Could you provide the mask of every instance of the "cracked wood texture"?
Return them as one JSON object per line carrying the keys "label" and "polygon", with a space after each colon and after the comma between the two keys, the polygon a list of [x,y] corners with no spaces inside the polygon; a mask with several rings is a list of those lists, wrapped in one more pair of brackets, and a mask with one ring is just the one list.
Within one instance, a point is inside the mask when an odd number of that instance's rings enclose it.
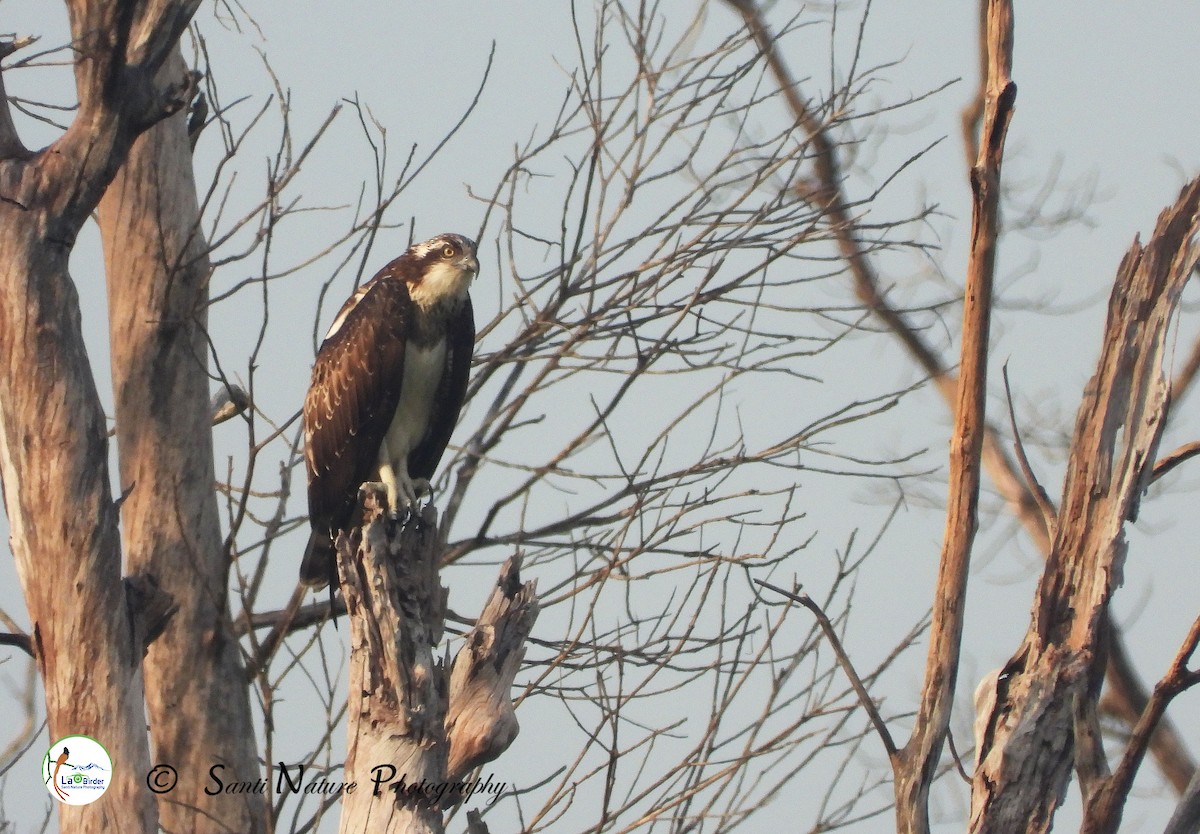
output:
{"label": "cracked wood texture", "polygon": [[[160,801],[162,829],[175,832],[261,832],[267,829],[267,797],[254,794],[208,796],[204,791],[210,766],[220,761],[234,780],[253,782],[261,775],[242,660],[228,611],[229,560],[222,542],[216,497],[208,387],[207,301],[210,269],[200,217],[184,110],[144,132],[100,202],[98,216],[105,258],[120,486],[127,495],[121,510],[124,549],[129,573],[153,576],[179,607],[161,637],[151,645],[144,662],[148,714],[155,761],[171,763],[182,776],[177,787]],[[159,75],[164,81],[185,76],[187,69],[177,47]]]}
{"label": "cracked wood texture", "polygon": [[[973,781],[970,831],[980,833],[1049,832],[1073,769],[1078,768],[1085,801],[1109,778],[1102,748],[1093,740],[1098,696],[1105,663],[1105,616],[1112,593],[1120,584],[1126,549],[1124,523],[1135,518],[1142,493],[1150,478],[1169,404],[1169,383],[1164,366],[1169,325],[1198,256],[1195,238],[1200,232],[1200,182],[1197,178],[1184,189],[1175,205],[1161,213],[1151,241],[1144,247],[1136,240],[1122,261],[1110,299],[1100,359],[1083,396],[1074,431],[1056,538],[1038,589],[1027,635],[998,678],[993,709],[984,722],[979,763]],[[1119,802],[1106,824],[1093,830],[1115,830],[1121,816]]]}
{"label": "cracked wood texture", "polygon": [[385,519],[382,493],[367,491],[364,526],[337,541],[339,577],[350,621],[351,650],[346,778],[359,786],[343,798],[341,832],[443,832],[443,809],[458,800],[453,792],[424,795],[382,786],[380,795],[373,794],[379,766],[394,765],[394,773],[382,773],[393,786],[420,784],[446,786],[465,778],[471,769],[498,757],[517,735],[517,724],[510,693],[537,610],[534,583],[520,583],[519,560],[511,559],[503,567],[496,588],[450,669],[434,653],[442,638],[447,592],[440,584],[438,569],[444,545],[433,509],[427,507],[419,523],[400,526]]}
{"label": "cracked wood texture", "polygon": [[961,364],[954,404],[955,427],[950,442],[950,467],[946,521],[930,627],[930,638],[920,704],[909,741],[893,757],[897,827],[900,834],[926,834],[929,830],[929,790],[935,776],[949,726],[957,681],[971,552],[978,521],[981,458],[987,429],[985,419],[987,368],[994,271],[999,224],[1001,172],[1006,135],[1015,104],[1016,87],[1011,78],[1013,37],[1013,10],[1010,0],[991,0],[987,10],[987,74],[983,129],[977,159],[970,172],[973,201],[971,244],[964,289]]}
{"label": "cracked wood texture", "polygon": [[449,711],[446,722],[449,745],[448,776],[451,783],[463,779],[475,768],[498,757],[518,735],[519,727],[510,694],[516,674],[525,655],[525,644],[538,614],[535,582],[520,583],[520,557],[510,557],[502,566],[498,580],[475,625],[467,635],[465,644],[456,656],[451,670]]}
{"label": "cracked wood texture", "polygon": [[0,199],[0,287],[0,469],[11,544],[30,619],[32,644],[44,687],[49,736],[86,733],[103,741],[116,764],[107,797],[92,807],[59,805],[59,829],[67,834],[97,831],[150,832],[158,830],[157,808],[143,781],[150,762],[145,730],[140,644],[122,580],[118,513],[109,486],[105,420],[82,336],[80,304],[67,263],[77,235],[140,133],[177,109],[184,78],[164,91],[154,78],[199,1],[158,0],[135,5],[94,0],[68,1],[78,106],[69,128],[48,148],[33,153],[23,147],[12,120],[0,75]]}
{"label": "cracked wood texture", "polygon": [[[883,280],[876,272],[853,218],[846,209],[847,201],[842,189],[843,175],[829,125],[818,119],[800,92],[800,85],[791,75],[764,20],[762,9],[752,0],[727,0],[742,16],[751,35],[763,53],[794,116],[811,143],[818,186],[815,193],[805,184],[801,197],[827,199],[829,223],[853,281],[856,294],[902,344],[909,355],[930,378],[947,404],[955,408],[958,386],[954,370],[887,298]],[[985,422],[980,460],[1000,496],[1043,556],[1048,556],[1053,542],[1037,499],[1009,453],[996,428]],[[1109,622],[1111,639],[1104,710],[1132,728],[1149,698],[1145,685],[1132,667],[1120,628]],[[1152,749],[1158,765],[1177,791],[1184,791],[1196,768],[1176,728],[1164,717],[1153,736]],[[979,0],[981,43],[981,88],[962,116],[968,161],[978,159],[978,145],[973,134],[985,111],[987,76],[991,67],[989,24],[993,0]],[[1191,371],[1184,370],[1183,377],[1193,376],[1200,362],[1200,348],[1193,354]]]}

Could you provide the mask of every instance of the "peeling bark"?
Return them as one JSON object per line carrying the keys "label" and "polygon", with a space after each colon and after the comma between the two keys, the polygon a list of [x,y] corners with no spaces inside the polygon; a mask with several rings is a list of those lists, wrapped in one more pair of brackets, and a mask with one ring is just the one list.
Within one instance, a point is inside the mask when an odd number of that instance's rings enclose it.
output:
{"label": "peeling bark", "polygon": [[140,133],[176,109],[176,97],[191,81],[178,78],[166,93],[155,84],[155,74],[195,7],[195,2],[153,2],[132,6],[94,0],[69,2],[79,108],[67,131],[51,147],[32,154],[21,146],[5,98],[0,97],[0,308],[0,474],[11,531],[10,540],[31,621],[32,647],[42,676],[50,738],[76,733],[94,736],[106,746],[116,765],[106,799],[94,807],[60,806],[60,831],[157,831],[157,809],[143,781],[150,762],[145,734],[141,665],[144,634],[154,629],[135,627],[121,573],[118,509],[110,493],[105,420],[83,340],[78,295],[68,271],[68,258],[79,231]]}
{"label": "peeling bark", "polygon": [[[175,600],[179,611],[146,657],[147,706],[155,761],[170,763],[184,776],[159,808],[164,830],[184,832],[258,832],[267,830],[266,797],[248,792],[235,798],[204,793],[209,767],[220,762],[236,780],[252,782],[261,776],[242,659],[228,611],[229,561],[222,544],[214,482],[207,343],[208,257],[199,214],[185,111],[181,111],[142,134],[99,205],[99,222],[105,255],[120,484],[128,492],[121,511],[126,556],[129,572],[154,577]],[[183,78],[188,71],[177,48],[162,71],[163,78]]]}
{"label": "peeling bark", "polygon": [[474,628],[467,634],[466,643],[456,656],[451,670],[449,712],[446,723],[450,746],[447,775],[452,782],[465,778],[471,770],[498,757],[518,735],[519,726],[510,695],[515,677],[525,654],[525,643],[538,613],[535,582],[520,584],[520,557],[511,557],[502,566],[499,578]]}
{"label": "peeling bark", "polygon": [[396,528],[382,514],[380,495],[368,493],[363,527],[339,538],[337,545],[339,574],[350,620],[351,645],[347,780],[358,784],[356,790],[343,798],[342,832],[443,832],[442,809],[460,799],[453,786],[472,769],[499,756],[516,736],[517,724],[511,701],[511,685],[537,612],[534,583],[520,584],[518,559],[507,561],[482,616],[453,663],[453,673],[434,653],[442,635],[447,594],[437,575],[443,547],[433,509],[427,508],[419,523]]}
{"label": "peeling bark", "polygon": [[[1152,240],[1144,247],[1136,240],[1123,260],[1111,295],[1101,355],[1095,374],[1086,388],[1076,423],[1055,541],[1039,586],[1028,634],[999,677],[996,701],[983,733],[980,765],[973,780],[971,832],[1046,832],[1065,792],[1076,754],[1075,719],[1094,711],[1105,666],[1106,615],[1112,592],[1119,586],[1126,550],[1123,525],[1136,517],[1140,498],[1151,476],[1171,396],[1164,365],[1168,329],[1182,291],[1200,254],[1194,239],[1200,232],[1200,181],[1188,184],[1175,205],[1161,214]],[[1091,757],[1088,790],[1104,781],[1108,771],[1101,755]]]}
{"label": "peeling bark", "polygon": [[1016,87],[1012,80],[1013,12],[1010,0],[992,0],[987,9],[987,78],[983,129],[977,157],[970,174],[973,202],[971,245],[965,284],[960,374],[954,404],[955,426],[951,441],[948,507],[930,628],[930,639],[920,703],[910,740],[894,759],[897,829],[905,834],[926,834],[929,830],[928,796],[949,727],[957,681],[971,551],[977,527],[981,461],[987,429],[985,418],[987,367],[996,245],[999,227],[1000,181],[1005,141],[1016,98]]}
{"label": "peeling bark", "polygon": [[[882,283],[864,247],[858,225],[847,209],[847,200],[841,186],[844,176],[837,155],[837,146],[824,123],[800,94],[800,85],[790,74],[763,19],[761,10],[753,0],[727,0],[743,17],[747,27],[766,58],[792,112],[811,143],[814,154],[814,170],[818,182],[815,190],[806,184],[800,196],[830,200],[825,208],[841,254],[845,258],[858,297],[887,327],[937,388],[946,403],[954,408],[959,384],[950,366],[887,298]],[[985,423],[981,459],[994,487],[1044,557],[1050,553],[1052,535],[1037,497],[1020,473],[995,428]],[[1132,727],[1148,697],[1146,688],[1129,663],[1116,662],[1117,656],[1127,656],[1121,631],[1111,620],[1108,625],[1114,660],[1107,669],[1109,711]],[[1192,778],[1196,766],[1171,721],[1164,719],[1154,737],[1152,749],[1158,764],[1176,790],[1182,792]],[[983,116],[988,72],[988,17],[991,0],[980,0],[981,84],[974,100],[961,114],[968,161],[978,159],[978,144],[974,135]],[[1200,366],[1200,344],[1180,378],[1188,381]]]}

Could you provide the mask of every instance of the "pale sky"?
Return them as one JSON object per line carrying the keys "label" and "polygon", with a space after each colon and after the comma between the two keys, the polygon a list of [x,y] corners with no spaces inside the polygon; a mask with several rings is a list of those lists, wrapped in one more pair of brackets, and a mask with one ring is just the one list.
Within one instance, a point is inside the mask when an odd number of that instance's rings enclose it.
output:
{"label": "pale sky", "polygon": [[[1004,182],[1026,196],[1057,170],[1061,186],[1048,203],[1060,207],[1065,189],[1072,185],[1093,193],[1085,220],[1051,234],[1018,231],[1003,240],[996,281],[1000,297],[994,327],[990,418],[1006,425],[998,380],[1006,361],[1032,463],[1055,501],[1061,492],[1062,456],[1049,448],[1070,433],[1080,392],[1093,367],[1109,288],[1121,255],[1136,234],[1148,235],[1158,213],[1200,167],[1195,3],[1018,4],[1014,72],[1018,106],[1009,133]],[[196,17],[226,102],[249,95],[232,117],[257,110],[271,84],[258,52],[290,95],[293,134],[304,141],[339,101],[356,97],[386,129],[394,161],[416,142],[423,157],[469,105],[495,42],[494,67],[478,108],[388,216],[395,224],[415,218],[411,234],[419,240],[442,231],[479,232],[487,195],[520,146],[555,117],[577,57],[566,2],[397,4],[378,0],[333,8],[310,0],[254,9],[260,32],[242,24],[240,33],[227,26],[228,14],[206,3]],[[851,167],[850,197],[864,197],[907,158],[941,140],[922,158],[889,183],[867,216],[870,222],[906,217],[930,203],[939,208],[929,223],[913,228],[924,243],[941,247],[934,256],[887,254],[878,262],[894,297],[916,306],[944,299],[962,281],[970,214],[958,114],[972,93],[976,70],[974,3],[897,1],[873,4],[865,26],[862,66],[895,64],[879,71],[862,104],[890,106],[963,79],[931,97],[883,115],[883,124],[854,123],[862,143]],[[948,415],[931,389],[910,395],[868,429],[836,436],[843,455],[889,457],[927,449],[907,468],[935,472],[923,481],[905,484],[906,501],[860,578],[847,626],[846,647],[863,669],[885,657],[899,636],[928,610],[941,533]],[[1191,509],[1200,474],[1190,463],[1155,487],[1128,534],[1132,545],[1115,613],[1149,684],[1163,672],[1198,611],[1200,517]],[[984,523],[975,554],[958,704],[964,708],[978,678],[1003,663],[1024,633],[1039,559],[1023,535],[1006,516]],[[740,415],[766,428],[819,417],[850,399],[900,389],[919,377],[889,337],[862,335],[812,369],[811,399],[781,402],[766,385],[738,387]],[[257,380],[259,403],[277,420],[300,407],[312,357],[312,314],[331,262],[321,261],[271,286],[272,318]],[[816,597],[828,581],[832,555],[855,529],[864,540],[875,535],[898,495],[894,482],[818,478],[801,493],[813,542],[795,563],[771,575],[784,584],[797,576]],[[792,36],[787,58],[810,98],[829,90],[831,42],[837,68],[850,56],[864,6],[840,3],[837,33],[831,39],[828,7],[774,4],[774,23],[796,13],[811,25]],[[310,205],[351,205],[372,173],[370,151],[346,107],[295,188]],[[484,768],[516,784],[527,784],[547,772],[546,763],[573,755],[578,740],[564,715],[521,712],[522,734],[504,757]],[[105,297],[94,230],[85,233],[73,261],[94,365],[107,406]],[[212,334],[233,376],[243,373],[262,311],[252,293],[213,310]],[[48,742],[39,740],[2,786],[4,812],[20,832],[37,830],[49,798],[30,788]],[[808,829],[825,784],[819,768],[809,769],[749,825]],[[41,47],[64,40],[65,11],[46,0],[3,0],[0,31],[42,35]],[[1159,831],[1174,805],[1151,763],[1143,767],[1122,831]],[[346,215],[312,215],[281,227],[274,249],[278,264],[302,262]],[[921,680],[924,644],[894,667],[872,689],[885,700],[885,715],[911,711]],[[278,111],[272,111],[241,161],[234,206],[262,182]],[[70,101],[63,68],[6,75],[10,94]],[[295,726],[294,751],[282,735],[276,758],[298,755],[311,746],[315,707],[299,694],[276,718]],[[961,831],[967,791],[961,783],[935,788],[938,831]],[[513,290],[504,275],[485,271],[473,292],[478,319],[486,322]],[[450,571],[451,607],[469,613],[484,595],[487,573]],[[1200,757],[1200,694],[1185,694],[1169,713]],[[0,607],[26,623],[11,559],[0,559]],[[548,225],[559,223],[552,193],[565,169],[547,166],[545,191],[531,195],[528,218],[543,211]],[[1163,453],[1200,435],[1185,398],[1163,441]],[[367,267],[372,272],[408,245],[409,226],[383,232]],[[739,24],[723,4],[710,3],[700,42],[716,41]],[[959,309],[923,317],[929,339],[944,348],[957,332]],[[1189,289],[1177,333],[1184,357],[1200,330],[1195,320],[1200,293]],[[245,442],[231,425],[217,429],[217,476]],[[876,776],[887,768],[881,745],[872,736],[854,760],[863,773]],[[827,280],[815,287],[813,304],[851,303],[847,279]],[[24,677],[24,655],[0,654],[0,681],[13,690]],[[201,181],[210,176],[219,148],[211,127],[196,151]],[[320,314],[326,326],[354,278],[343,274]],[[233,286],[258,264],[236,265],[214,277],[214,291]],[[26,120],[18,124],[28,146],[47,143],[54,131]],[[282,602],[295,567],[277,552],[271,576],[278,577]],[[517,830],[513,807],[489,818],[493,831]],[[801,641],[810,622],[798,614],[779,639]],[[683,26],[696,6],[680,0],[662,5]],[[539,620],[535,635],[550,642],[561,637],[553,616]],[[269,489],[282,448],[261,469],[256,486]],[[892,826],[887,815],[849,829],[876,833]],[[1058,825],[1070,831],[1077,818],[1070,797]],[[587,1],[575,6],[590,32],[593,8]],[[903,719],[892,718],[892,732],[902,738],[909,730]],[[496,237],[494,221],[481,240],[481,251]],[[347,631],[325,635],[326,645],[344,641]],[[288,510],[304,512],[298,492]],[[336,831],[336,814],[320,830]]]}

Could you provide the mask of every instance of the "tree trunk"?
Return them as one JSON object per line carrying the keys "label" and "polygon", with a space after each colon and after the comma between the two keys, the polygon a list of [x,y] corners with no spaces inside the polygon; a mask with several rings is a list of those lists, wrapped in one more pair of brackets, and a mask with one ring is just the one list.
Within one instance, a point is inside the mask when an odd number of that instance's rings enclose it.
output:
{"label": "tree trunk", "polygon": [[[179,610],[145,657],[147,704],[155,761],[175,766],[181,778],[160,808],[163,829],[174,832],[258,832],[267,830],[266,797],[254,793],[208,796],[204,791],[212,765],[224,764],[223,781],[255,781],[260,775],[243,663],[228,611],[229,559],[223,548],[216,500],[209,400],[207,309],[210,268],[200,220],[185,113],[181,111],[142,134],[99,205],[99,222],[105,252],[120,486],[127,495],[121,510],[128,571],[153,576],[174,599]],[[181,77],[187,70],[178,48],[164,67],[164,77]]]}
{"label": "tree trunk", "polygon": [[518,559],[508,560],[476,626],[468,635],[451,671],[433,654],[442,634],[447,593],[437,578],[442,546],[433,509],[427,509],[420,522],[397,529],[382,516],[379,496],[369,494],[364,527],[338,540],[338,568],[350,619],[351,647],[347,777],[357,788],[344,796],[341,832],[443,832],[442,811],[469,795],[473,786],[465,779],[471,769],[498,757],[517,735],[517,723],[510,692],[537,612],[534,582],[520,584]]}
{"label": "tree trunk", "polygon": [[[138,581],[131,593],[121,581],[118,510],[110,494],[105,421],[83,340],[78,296],[68,272],[68,259],[77,235],[140,133],[179,107],[178,97],[155,86],[154,77],[194,10],[195,2],[157,2],[132,6],[94,0],[68,2],[79,106],[72,124],[54,144],[40,153],[29,153],[19,141],[0,82],[0,280],[0,474],[11,531],[10,540],[31,621],[32,647],[42,676],[50,738],[77,733],[91,735],[105,745],[115,765],[107,795],[94,807],[60,806],[60,831],[157,831],[157,809],[144,781],[150,763],[145,734],[141,666],[144,635],[157,629],[143,623],[140,608],[152,583]],[[189,87],[184,79],[173,79],[184,94]],[[12,52],[12,44],[0,44],[0,55]]]}
{"label": "tree trunk", "polygon": [[121,576],[118,513],[110,494],[104,417],[83,343],[78,297],[66,270],[69,248],[37,236],[38,225],[24,209],[0,200],[0,340],[0,466],[12,548],[29,615],[33,648],[45,691],[49,739],[76,734],[90,735],[105,746],[115,764],[107,794],[96,807],[59,806],[62,832],[102,831],[153,832],[158,824],[153,799],[143,780],[150,765],[143,718],[142,647],[136,640]]}
{"label": "tree trunk", "polygon": [[1169,384],[1164,371],[1169,328],[1182,291],[1200,254],[1192,242],[1200,230],[1200,181],[1196,179],[1185,188],[1175,206],[1163,212],[1150,243],[1143,248],[1137,240],[1123,260],[1110,299],[1107,323],[1098,368],[1085,390],[1076,423],[1055,542],[1040,583],[1027,636],[996,681],[994,705],[982,728],[979,762],[973,782],[971,832],[1049,832],[1073,769],[1079,770],[1088,826],[1096,826],[1094,797],[1115,797],[1103,811],[1103,825],[1089,830],[1115,831],[1128,787],[1114,792],[1096,727],[1097,700],[1105,662],[1105,616],[1113,590],[1120,585],[1126,548],[1123,527],[1136,516],[1142,493],[1149,482],[1169,403]]}

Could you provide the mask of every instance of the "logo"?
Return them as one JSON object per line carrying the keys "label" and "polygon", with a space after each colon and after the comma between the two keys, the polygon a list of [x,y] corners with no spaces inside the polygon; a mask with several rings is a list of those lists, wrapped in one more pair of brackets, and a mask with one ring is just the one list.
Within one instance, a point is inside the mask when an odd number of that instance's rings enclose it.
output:
{"label": "logo", "polygon": [[91,737],[80,735],[63,737],[53,744],[42,759],[42,777],[49,793],[60,802],[72,805],[87,805],[100,798],[108,787],[112,774],[112,761],[104,747]]}

